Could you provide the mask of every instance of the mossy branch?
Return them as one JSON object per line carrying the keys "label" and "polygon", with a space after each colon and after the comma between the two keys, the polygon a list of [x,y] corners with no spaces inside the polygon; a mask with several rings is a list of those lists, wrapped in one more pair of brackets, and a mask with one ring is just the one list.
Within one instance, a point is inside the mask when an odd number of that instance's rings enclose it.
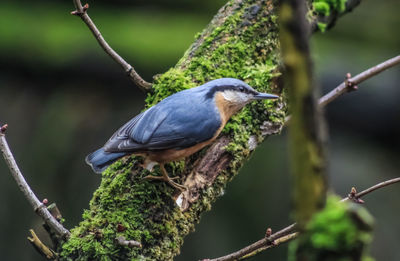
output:
{"label": "mossy branch", "polygon": [[[136,158],[125,159],[116,163],[103,174],[101,186],[94,194],[89,210],[85,211],[82,222],[72,230],[71,238],[62,246],[61,259],[86,259],[103,257],[110,257],[122,259],[139,257],[145,260],[170,260],[178,253],[184,236],[194,229],[194,225],[199,221],[201,213],[211,208],[211,204],[223,191],[227,182],[233,178],[250,154],[249,144],[250,136],[258,145],[265,137],[264,133],[278,133],[283,124],[286,111],[285,95],[279,101],[254,103],[232,118],[217,141],[210,147],[183,161],[166,165],[167,170],[171,176],[179,176],[182,183],[190,183],[188,193],[183,195],[175,195],[175,191],[162,182],[150,182],[142,179],[148,172],[140,167],[140,159]],[[223,77],[241,78],[260,91],[281,94],[282,90],[278,83],[279,72],[278,68],[279,58],[277,15],[277,1],[252,1],[234,0],[228,2],[218,13],[174,68],[155,78],[153,85],[153,93],[149,94],[146,100],[147,106],[151,106],[177,91],[196,86],[210,80]],[[114,240],[118,235],[141,243],[143,248],[129,248],[114,244]],[[174,198],[180,196],[182,209],[176,204]],[[263,124],[272,127],[262,129]],[[117,230],[123,226],[126,230]]]}
{"label": "mossy branch", "polygon": [[289,127],[289,138],[293,187],[294,214],[300,230],[304,229],[307,223],[318,210],[322,209],[325,203],[326,191],[327,188],[325,171],[326,167],[323,144],[323,119],[319,109],[316,97],[318,92],[313,81],[311,62],[308,42],[310,31],[305,18],[306,8],[306,3],[302,0],[286,0],[282,2],[280,14],[281,25],[280,36],[283,60],[285,65],[285,81],[288,90],[292,117]]}
{"label": "mossy branch", "polygon": [[[151,182],[141,179],[150,173],[140,167],[141,159],[136,157],[120,160],[103,173],[101,185],[92,197],[89,210],[84,212],[82,222],[71,231],[71,237],[61,246],[60,260],[120,259],[161,260],[171,260],[180,250],[185,235],[194,230],[194,226],[200,219],[201,214],[209,209],[217,197],[221,195],[226,185],[236,174],[258,144],[268,136],[279,132],[283,125],[286,113],[286,96],[280,84],[280,55],[277,20],[277,10],[278,0],[231,0],[222,8],[177,64],[165,73],[155,78],[152,88],[146,99],[146,106],[150,107],[175,92],[196,86],[210,80],[223,77],[231,77],[244,80],[259,91],[280,94],[282,98],[277,101],[262,102],[246,107],[227,124],[222,134],[213,145],[197,153],[186,160],[165,165],[167,170],[171,176],[178,176],[189,189],[187,193],[179,195],[169,186],[160,182]],[[121,236],[141,243],[142,248],[132,248],[116,244],[114,239]],[[179,197],[180,207],[174,201]]]}
{"label": "mossy branch", "polygon": [[343,15],[347,13],[352,11],[356,6],[360,4],[361,0],[309,0],[310,6],[308,13],[308,17],[311,24],[311,30],[314,31],[320,30],[318,31],[324,32],[328,29],[334,26],[338,18]]}

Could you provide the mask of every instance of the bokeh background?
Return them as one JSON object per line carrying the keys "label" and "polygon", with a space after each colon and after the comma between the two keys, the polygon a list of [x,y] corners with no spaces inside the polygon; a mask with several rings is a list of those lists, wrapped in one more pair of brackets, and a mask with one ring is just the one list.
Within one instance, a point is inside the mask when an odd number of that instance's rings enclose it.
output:
{"label": "bokeh background", "polygon": [[[7,138],[25,176],[38,196],[57,203],[66,220],[65,224],[69,229],[80,221],[83,208],[87,208],[92,194],[99,184],[100,176],[94,174],[84,162],[85,155],[102,145],[115,130],[143,108],[144,95],[135,87],[116,64],[104,53],[80,19],[69,14],[74,9],[71,1],[22,1],[2,0],[0,7],[0,122],[9,124]],[[400,174],[400,66],[389,70],[361,85],[359,91],[348,94],[328,106],[326,114],[330,133],[329,155],[330,165],[330,183],[332,190],[344,197],[353,185],[360,189]],[[215,257],[229,253],[263,237],[266,227],[272,227],[275,231],[290,223],[290,180],[287,156],[286,130],[280,135],[271,137],[262,144],[232,183],[228,185],[225,195],[217,201],[212,210],[204,215],[195,232],[187,237],[178,261]],[[202,30],[225,1],[221,0],[166,0],[112,1],[90,1],[89,13],[111,45],[147,80],[173,66],[194,39],[194,35]],[[341,83],[347,71],[355,74],[400,53],[400,2],[396,0],[373,1],[365,0],[353,12],[340,19],[329,33],[312,35],[312,43],[316,74],[324,93]],[[26,239],[29,228],[33,228],[41,235],[40,221],[19,191],[4,162],[0,159],[0,260],[42,260]],[[371,249],[372,255],[378,260],[400,260],[400,186],[392,186],[365,197],[367,207],[376,219],[375,236]],[[287,246],[280,246],[253,259],[255,260],[286,260]]]}

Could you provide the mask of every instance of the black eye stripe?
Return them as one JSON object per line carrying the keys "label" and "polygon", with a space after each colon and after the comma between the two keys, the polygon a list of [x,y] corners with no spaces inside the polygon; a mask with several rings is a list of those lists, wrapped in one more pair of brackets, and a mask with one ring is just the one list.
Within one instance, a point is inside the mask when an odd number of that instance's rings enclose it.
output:
{"label": "black eye stripe", "polygon": [[243,93],[256,95],[257,93],[254,91],[253,90],[241,85],[220,85],[218,86],[212,86],[209,90],[206,95],[207,98],[210,98],[214,96],[214,95],[217,91],[222,92],[226,90],[230,90],[243,92]]}

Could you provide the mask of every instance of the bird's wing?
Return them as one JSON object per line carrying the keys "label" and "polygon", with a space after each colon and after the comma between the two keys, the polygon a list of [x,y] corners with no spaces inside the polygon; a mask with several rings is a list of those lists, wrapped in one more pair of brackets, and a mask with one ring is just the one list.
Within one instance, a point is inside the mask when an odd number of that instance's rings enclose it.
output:
{"label": "bird's wing", "polygon": [[[159,113],[159,117],[155,120],[154,117],[155,113],[154,112],[155,106],[143,112],[133,118],[128,122],[124,125],[116,132],[113,135],[104,146],[104,150],[107,152],[116,152],[121,151],[119,147],[123,147],[127,144],[131,143],[136,145],[138,147],[142,144],[146,143],[153,133],[158,126],[162,123],[166,116],[165,114]],[[146,128],[142,128],[142,126],[137,127],[138,123],[144,118],[146,123],[151,120],[150,124],[146,124]]]}
{"label": "bird's wing", "polygon": [[[132,130],[140,119],[144,116],[145,112],[142,112],[133,118],[124,125],[116,132],[113,135],[109,140],[109,141],[114,140],[123,140],[129,137],[130,134]],[[108,141],[106,144],[107,145]]]}
{"label": "bird's wing", "polygon": [[218,111],[210,104],[194,97],[178,97],[171,99],[166,99],[130,121],[119,130],[106,144],[105,150],[111,152],[126,152],[163,150],[173,148],[180,149],[189,147],[212,138],[220,126],[221,122]]}

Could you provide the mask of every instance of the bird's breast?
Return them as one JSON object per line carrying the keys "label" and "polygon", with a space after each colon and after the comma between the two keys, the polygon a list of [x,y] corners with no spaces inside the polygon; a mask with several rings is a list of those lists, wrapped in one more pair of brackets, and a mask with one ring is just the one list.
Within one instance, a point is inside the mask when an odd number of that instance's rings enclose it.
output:
{"label": "bird's breast", "polygon": [[219,131],[222,131],[223,128],[232,115],[236,113],[241,107],[238,105],[236,105],[229,101],[225,99],[223,94],[218,92],[215,96],[215,103],[217,107],[220,114],[221,121],[222,123]]}

